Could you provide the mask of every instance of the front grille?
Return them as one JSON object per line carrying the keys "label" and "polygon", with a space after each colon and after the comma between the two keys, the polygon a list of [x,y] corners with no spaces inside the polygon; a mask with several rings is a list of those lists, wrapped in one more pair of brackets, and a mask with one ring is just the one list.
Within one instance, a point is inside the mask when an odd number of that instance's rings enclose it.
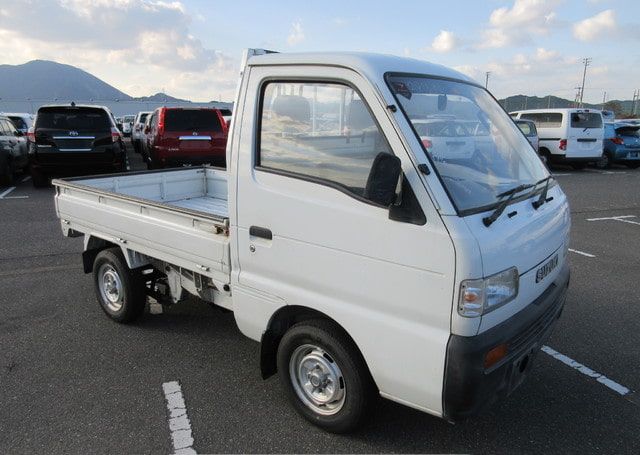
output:
{"label": "front grille", "polygon": [[[509,352],[513,353],[528,345],[544,331],[554,320],[558,306],[556,301],[541,315],[530,325],[517,336],[510,341],[509,346]],[[555,284],[551,284],[538,299],[542,301],[551,293],[556,290],[557,286]]]}

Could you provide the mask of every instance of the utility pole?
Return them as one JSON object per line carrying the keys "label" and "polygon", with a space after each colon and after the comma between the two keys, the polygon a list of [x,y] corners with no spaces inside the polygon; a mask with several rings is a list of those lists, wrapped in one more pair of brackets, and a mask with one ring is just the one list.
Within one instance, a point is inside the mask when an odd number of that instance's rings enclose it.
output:
{"label": "utility pole", "polygon": [[485,76],[485,89],[488,89],[488,85],[489,77],[491,73],[491,71],[486,71]]}
{"label": "utility pole", "polygon": [[633,98],[632,101],[632,107],[631,112],[632,116],[635,116],[636,114],[637,107],[638,101],[640,98],[640,89],[636,89],[634,92]]}
{"label": "utility pole", "polygon": [[606,97],[607,93],[605,90],[603,94],[602,105],[602,109],[603,111],[606,103]]}
{"label": "utility pole", "polygon": [[551,108],[550,107],[551,99],[551,95],[548,95],[548,98],[547,109]]}
{"label": "utility pole", "polygon": [[582,90],[579,86],[574,88],[577,90],[576,93],[574,103],[575,103],[574,107],[579,107],[579,101],[581,98],[581,94]]}
{"label": "utility pole", "polygon": [[587,68],[590,64],[592,60],[593,59],[589,57],[582,59],[584,66],[583,75],[581,88],[580,95],[580,102],[579,107],[583,107],[583,98],[585,86],[586,72]]}

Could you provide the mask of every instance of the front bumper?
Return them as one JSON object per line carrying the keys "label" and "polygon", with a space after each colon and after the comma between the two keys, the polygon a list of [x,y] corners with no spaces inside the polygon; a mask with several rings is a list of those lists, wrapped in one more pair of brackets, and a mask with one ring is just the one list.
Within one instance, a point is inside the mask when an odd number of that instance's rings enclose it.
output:
{"label": "front bumper", "polygon": [[[451,335],[447,348],[443,396],[444,417],[450,421],[457,421],[482,412],[500,399],[507,396],[521,384],[530,370],[535,356],[552,331],[555,324],[563,309],[570,276],[569,268],[566,263],[555,281],[534,301],[518,313],[502,323],[476,336],[466,337]],[[485,355],[488,351],[501,344],[506,344],[508,349],[506,357],[487,370],[484,366]]]}

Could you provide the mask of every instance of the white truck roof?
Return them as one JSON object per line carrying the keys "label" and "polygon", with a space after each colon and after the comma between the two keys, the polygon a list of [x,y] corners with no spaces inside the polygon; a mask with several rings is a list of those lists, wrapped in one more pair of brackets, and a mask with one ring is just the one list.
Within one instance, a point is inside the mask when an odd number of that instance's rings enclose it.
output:
{"label": "white truck roof", "polygon": [[598,109],[590,108],[539,108],[535,109],[517,110],[509,112],[511,113],[540,113],[544,112],[555,113],[581,112],[602,112]]}
{"label": "white truck roof", "polygon": [[370,80],[378,81],[382,79],[383,75],[387,72],[425,74],[440,77],[460,80],[478,85],[476,81],[461,73],[446,67],[421,60],[390,55],[358,52],[341,52],[319,53],[313,52],[309,53],[270,53],[250,57],[247,64],[251,66],[274,65],[315,65],[342,66],[353,69]]}

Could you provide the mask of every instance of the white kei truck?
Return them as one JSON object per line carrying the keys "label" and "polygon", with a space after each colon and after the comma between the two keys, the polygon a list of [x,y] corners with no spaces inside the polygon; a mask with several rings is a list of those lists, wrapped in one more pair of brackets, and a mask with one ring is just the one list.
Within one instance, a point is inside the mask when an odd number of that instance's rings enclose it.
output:
{"label": "white kei truck", "polygon": [[[204,166],[55,180],[57,212],[65,237],[84,236],[83,271],[93,274],[97,298],[106,315],[118,322],[131,322],[144,312],[147,295],[164,304],[177,303],[191,295],[232,311],[241,333],[260,343],[259,364],[264,379],[277,373],[295,410],[326,431],[347,432],[359,425],[378,395],[453,422],[478,413],[519,386],[563,310],[569,281],[568,250],[570,215],[567,198],[508,114],[482,86],[458,72],[419,60],[364,53],[281,54],[257,49],[245,51],[227,149],[227,169]],[[419,126],[435,119],[445,130],[433,133],[449,137],[435,145],[420,135]],[[459,153],[457,135],[475,140],[473,154]]]}

